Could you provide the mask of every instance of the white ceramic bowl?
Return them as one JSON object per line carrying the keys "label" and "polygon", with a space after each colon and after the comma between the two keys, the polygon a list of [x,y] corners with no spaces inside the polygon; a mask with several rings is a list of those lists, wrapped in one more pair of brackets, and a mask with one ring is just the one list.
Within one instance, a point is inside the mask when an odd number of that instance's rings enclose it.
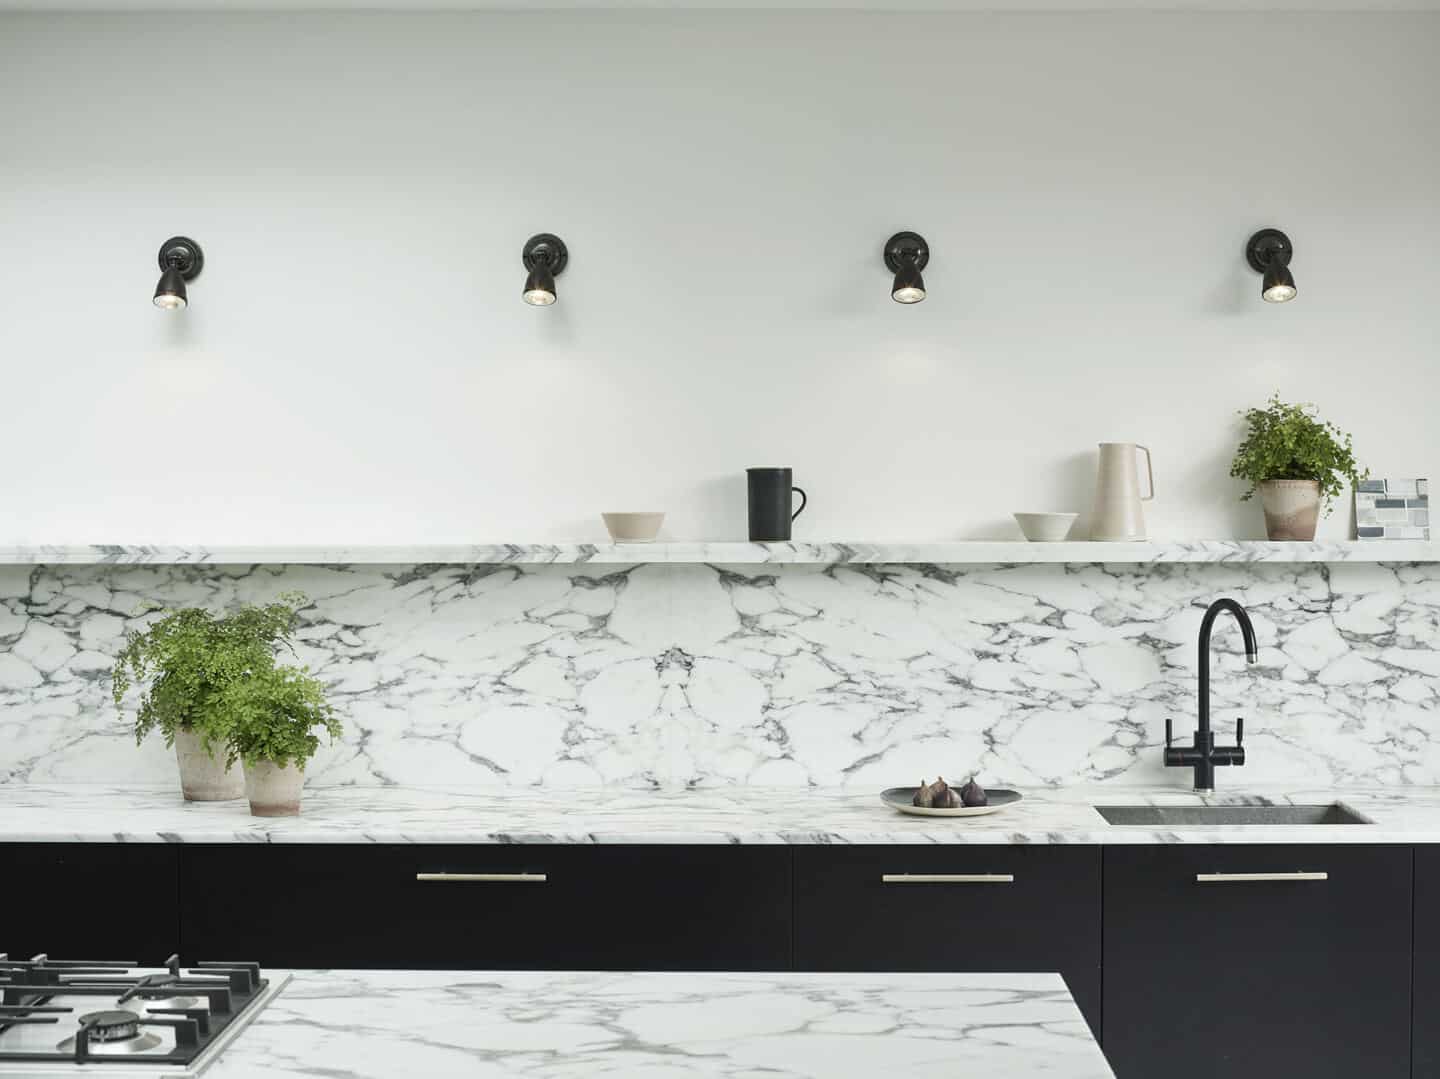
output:
{"label": "white ceramic bowl", "polygon": [[1058,542],[1066,540],[1079,514],[1048,512],[1026,513],[1016,512],[1013,516],[1026,539],[1033,542]]}
{"label": "white ceramic bowl", "polygon": [[602,517],[613,540],[618,543],[633,543],[652,542],[657,536],[665,516],[663,512],[603,512]]}

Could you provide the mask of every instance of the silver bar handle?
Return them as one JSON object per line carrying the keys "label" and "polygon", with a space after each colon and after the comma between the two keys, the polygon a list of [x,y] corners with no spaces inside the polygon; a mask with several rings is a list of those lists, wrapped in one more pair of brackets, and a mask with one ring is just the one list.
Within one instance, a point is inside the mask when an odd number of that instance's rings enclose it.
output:
{"label": "silver bar handle", "polygon": [[1291,872],[1229,873],[1203,873],[1195,875],[1198,883],[1286,882],[1307,881],[1328,881],[1328,872],[1295,871]]}
{"label": "silver bar handle", "polygon": [[545,883],[549,879],[546,873],[461,873],[439,872],[418,872],[415,876],[416,880],[422,882],[484,882],[507,883]]}
{"label": "silver bar handle", "polygon": [[1015,880],[1014,874],[901,874],[882,874],[881,881],[886,884],[1013,884]]}

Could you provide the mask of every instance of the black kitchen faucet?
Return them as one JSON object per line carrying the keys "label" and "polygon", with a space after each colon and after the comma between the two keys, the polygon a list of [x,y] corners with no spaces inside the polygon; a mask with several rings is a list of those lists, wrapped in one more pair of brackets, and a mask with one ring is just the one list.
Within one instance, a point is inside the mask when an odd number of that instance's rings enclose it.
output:
{"label": "black kitchen faucet", "polygon": [[1223,610],[1231,613],[1239,624],[1244,641],[1247,661],[1252,664],[1258,661],[1257,644],[1251,620],[1242,605],[1230,598],[1221,598],[1212,603],[1203,617],[1199,634],[1199,653],[1198,728],[1195,733],[1193,747],[1173,747],[1173,720],[1166,718],[1164,762],[1167,767],[1194,767],[1194,788],[1198,791],[1214,791],[1214,767],[1225,765],[1241,766],[1246,762],[1243,741],[1244,719],[1238,717],[1235,746],[1216,746],[1210,723],[1209,694],[1210,642],[1214,621]]}

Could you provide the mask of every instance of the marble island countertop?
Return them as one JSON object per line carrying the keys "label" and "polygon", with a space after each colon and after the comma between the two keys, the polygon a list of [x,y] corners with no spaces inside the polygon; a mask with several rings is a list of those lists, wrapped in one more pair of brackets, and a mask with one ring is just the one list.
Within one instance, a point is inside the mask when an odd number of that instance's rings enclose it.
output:
{"label": "marble island countertop", "polygon": [[[507,789],[467,790],[322,786],[306,790],[301,817],[276,819],[250,817],[246,803],[184,803],[174,789],[12,784],[0,786],[0,842],[282,843],[815,844],[1440,843],[1440,788],[1404,787],[1365,790],[1229,788],[1204,798],[1180,788],[1093,787],[1028,790],[1024,801],[989,816],[939,819],[901,815],[880,804],[878,792],[750,787],[706,788],[688,791]],[[1207,826],[1188,828],[1110,825],[1096,810],[1096,805],[1324,804],[1338,802],[1371,820],[1369,825]]]}
{"label": "marble island countertop", "polygon": [[410,1074],[437,1079],[513,1076],[564,1077],[588,1075],[829,1077],[930,1074],[1060,1079],[1112,1079],[1113,1074],[1058,974],[798,974],[343,971],[300,971],[205,1074],[214,1079],[303,1076],[364,1079]]}

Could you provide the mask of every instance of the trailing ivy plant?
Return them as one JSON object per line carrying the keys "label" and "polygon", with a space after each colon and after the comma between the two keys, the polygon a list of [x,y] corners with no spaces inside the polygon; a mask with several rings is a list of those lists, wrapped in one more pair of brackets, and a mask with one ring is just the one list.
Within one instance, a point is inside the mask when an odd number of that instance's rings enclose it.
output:
{"label": "trailing ivy plant", "polygon": [[1335,497],[1344,492],[1346,483],[1355,484],[1370,474],[1359,469],[1353,453],[1351,436],[1329,422],[1320,420],[1313,405],[1283,403],[1277,392],[1264,408],[1253,408],[1240,412],[1249,428],[1235,455],[1229,475],[1248,481],[1249,486],[1241,500],[1250,500],[1261,483],[1273,480],[1313,480],[1319,484],[1321,500],[1327,514]]}
{"label": "trailing ivy plant", "polygon": [[324,729],[333,741],[343,731],[334,709],[326,700],[323,684],[304,668],[273,666],[229,683],[219,695],[228,765],[239,759],[252,766],[261,761],[272,761],[282,767],[291,762],[303,766],[318,750],[320,742],[317,729]]}
{"label": "trailing ivy plant", "polygon": [[111,673],[111,691],[117,710],[133,684],[145,685],[135,723],[137,744],[157,728],[169,747],[179,729],[193,730],[201,736],[208,751],[223,740],[224,691],[238,681],[274,667],[276,646],[289,647],[299,608],[309,601],[300,593],[287,593],[265,606],[248,605],[221,617],[201,608],[184,608],[167,612],[143,631],[130,631]]}

